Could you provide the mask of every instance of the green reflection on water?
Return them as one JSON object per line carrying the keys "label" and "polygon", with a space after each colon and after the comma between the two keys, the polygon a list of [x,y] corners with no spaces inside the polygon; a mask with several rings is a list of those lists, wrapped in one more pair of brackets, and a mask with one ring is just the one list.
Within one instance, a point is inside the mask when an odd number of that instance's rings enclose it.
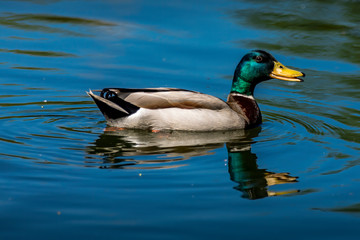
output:
{"label": "green reflection on water", "polygon": [[[0,16],[0,25],[6,26],[8,27],[21,29],[31,31],[37,31],[49,33],[60,33],[68,35],[85,37],[90,35],[87,33],[85,34],[70,30],[66,28],[58,28],[51,26],[47,26],[50,24],[67,24],[87,26],[115,26],[115,23],[105,21],[75,17],[64,16],[47,14],[24,14],[6,13],[5,16]],[[30,24],[33,23],[39,23],[42,25],[36,24]]]}
{"label": "green reflection on water", "polygon": [[[360,63],[360,31],[359,27],[360,17],[360,5],[358,1],[313,1],[309,2],[299,1],[290,1],[276,0],[270,5],[268,1],[252,1],[250,7],[231,11],[231,16],[242,26],[249,26],[259,30],[270,31],[270,33],[263,32],[258,39],[245,40],[241,40],[240,44],[250,48],[259,48],[280,51],[284,53],[303,56],[311,58],[335,59],[358,64]],[[240,0],[240,2],[248,2],[246,1]]]}
{"label": "green reflection on water", "polygon": [[0,49],[0,52],[6,52],[18,54],[22,54],[35,56],[48,57],[75,57],[76,55],[68,53],[63,52],[47,51],[29,50],[22,50],[16,49],[12,50],[6,49]]}
{"label": "green reflection on water", "polygon": [[332,211],[348,213],[355,213],[360,214],[360,202],[359,204],[354,204],[349,206],[343,207],[329,209]]}
{"label": "green reflection on water", "polygon": [[300,192],[296,189],[276,192],[268,189],[271,186],[282,184],[298,182],[296,177],[291,176],[290,173],[279,173],[271,172],[265,169],[262,169],[258,167],[256,154],[252,153],[250,144],[240,144],[235,142],[227,143],[228,157],[228,170],[230,175],[230,179],[239,185],[233,188],[240,191],[243,193],[242,197],[254,200],[271,196],[277,196],[287,194],[292,194]]}
{"label": "green reflection on water", "polygon": [[115,26],[116,24],[99,20],[88,19],[76,17],[61,16],[57,15],[43,14],[14,14],[7,18],[13,21],[23,21],[30,22],[34,21],[50,23],[67,23],[81,25],[86,25],[105,26]]}
{"label": "green reflection on water", "polygon": [[51,68],[35,67],[29,67],[21,66],[17,66],[15,67],[10,67],[13,69],[29,70],[33,70],[46,71],[59,71],[60,69],[55,68]]}
{"label": "green reflection on water", "polygon": [[359,215],[360,213],[360,203],[356,203],[351,205],[342,207],[326,208],[313,208],[314,210],[318,210],[328,212],[339,212],[343,213],[354,214]]}

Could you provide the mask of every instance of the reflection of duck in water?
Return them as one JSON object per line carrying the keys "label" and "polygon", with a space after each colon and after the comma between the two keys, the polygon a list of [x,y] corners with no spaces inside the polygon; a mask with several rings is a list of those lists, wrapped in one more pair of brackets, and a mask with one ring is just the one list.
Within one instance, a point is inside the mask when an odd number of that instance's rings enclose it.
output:
{"label": "reflection of duck in water", "polygon": [[115,88],[106,88],[102,90],[100,96],[93,94],[90,90],[89,94],[93,99],[105,117],[110,126],[131,129],[172,130],[201,131],[246,129],[254,127],[260,124],[262,120],[260,110],[253,96],[255,86],[259,83],[272,78],[289,81],[303,81],[297,77],[305,76],[303,73],[293,70],[287,68],[276,60],[271,54],[261,50],[255,50],[245,55],[241,60],[235,70],[232,84],[231,91],[226,102],[216,97],[201,93],[187,90],[172,88],[133,89]]}
{"label": "reflection of duck in water", "polygon": [[276,173],[270,172],[265,169],[259,169],[257,163],[257,158],[256,154],[252,153],[251,150],[250,145],[242,145],[229,143],[227,144],[228,154],[228,163],[230,178],[233,181],[240,184],[234,188],[243,192],[243,198],[256,199],[267,197],[270,196],[280,195],[298,192],[298,190],[294,190],[279,192],[272,192],[268,190],[268,186],[276,185],[280,184],[297,182],[297,177],[293,177],[288,174],[290,173]]}
{"label": "reflection of duck in water", "polygon": [[[101,156],[104,163],[104,167],[119,168],[148,168],[149,165],[153,168],[161,168],[178,167],[184,165],[179,165],[182,161],[194,156],[200,156],[212,154],[212,150],[223,147],[225,142],[234,141],[241,142],[245,142],[249,141],[249,134],[253,131],[245,131],[244,130],[230,131],[197,132],[177,131],[152,133],[144,130],[132,130],[128,129],[120,131],[106,131],[98,137],[95,143],[89,146],[87,151],[89,154]],[[138,160],[140,156],[149,156],[144,160]],[[158,159],[150,160],[153,156]]]}
{"label": "reflection of duck in water", "polygon": [[[90,155],[96,155],[101,156],[102,161],[101,168],[141,169],[162,169],[182,167],[187,165],[183,161],[191,157],[207,155],[212,154],[211,150],[222,148],[226,142],[228,153],[228,162],[230,177],[231,180],[239,184],[235,189],[242,191],[245,198],[255,199],[269,196],[289,193],[295,191],[281,192],[276,193],[268,191],[267,187],[278,184],[296,182],[296,177],[292,177],[287,173],[273,173],[263,169],[259,169],[256,162],[257,158],[255,154],[251,152],[251,144],[260,131],[260,127],[249,130],[226,131],[222,132],[218,131],[214,132],[184,132],[179,131],[152,133],[140,130],[130,130],[103,132],[95,142],[95,143],[89,146],[87,151],[89,155],[88,159],[95,158]],[[140,156],[147,156],[145,159]]]}

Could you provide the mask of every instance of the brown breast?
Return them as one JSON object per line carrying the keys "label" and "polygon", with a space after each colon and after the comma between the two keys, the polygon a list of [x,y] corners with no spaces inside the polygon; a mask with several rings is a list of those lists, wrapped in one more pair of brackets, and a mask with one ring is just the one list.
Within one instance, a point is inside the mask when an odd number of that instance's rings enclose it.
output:
{"label": "brown breast", "polygon": [[243,116],[246,122],[246,128],[249,128],[254,127],[260,124],[261,124],[262,120],[261,113],[258,105],[255,100],[256,99],[239,94],[234,93],[230,93],[228,97],[228,98],[227,102],[230,107],[231,108],[238,113]]}

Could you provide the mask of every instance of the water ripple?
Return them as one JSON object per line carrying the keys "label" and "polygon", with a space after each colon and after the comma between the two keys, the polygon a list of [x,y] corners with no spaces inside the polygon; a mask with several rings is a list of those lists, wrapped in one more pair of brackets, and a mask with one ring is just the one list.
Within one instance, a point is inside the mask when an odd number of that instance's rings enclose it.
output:
{"label": "water ripple", "polygon": [[[38,31],[49,33],[60,33],[68,35],[77,36],[88,36],[88,34],[82,33],[75,31],[70,30],[67,28],[57,28],[50,25],[57,24],[67,24],[89,26],[102,26],[109,27],[117,25],[111,22],[93,19],[55,15],[47,14],[25,14],[7,13],[0,17],[0,25],[6,26],[8,27],[21,29],[25,30]],[[41,23],[39,24],[33,24],[35,23]]]}
{"label": "water ripple", "polygon": [[51,51],[30,50],[12,49],[0,49],[0,52],[5,52],[17,54],[21,54],[34,56],[47,57],[75,57],[76,55],[68,53],[63,52]]}

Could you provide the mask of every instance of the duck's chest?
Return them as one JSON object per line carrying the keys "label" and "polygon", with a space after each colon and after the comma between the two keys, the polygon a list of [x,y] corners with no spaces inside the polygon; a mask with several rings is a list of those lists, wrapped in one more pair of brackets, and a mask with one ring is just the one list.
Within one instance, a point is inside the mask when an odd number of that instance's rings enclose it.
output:
{"label": "duck's chest", "polygon": [[228,100],[227,102],[231,108],[243,117],[246,122],[246,128],[250,128],[258,125],[261,124],[262,120],[260,109],[257,103],[253,97],[251,96],[247,96],[239,94],[231,94],[228,96]]}

